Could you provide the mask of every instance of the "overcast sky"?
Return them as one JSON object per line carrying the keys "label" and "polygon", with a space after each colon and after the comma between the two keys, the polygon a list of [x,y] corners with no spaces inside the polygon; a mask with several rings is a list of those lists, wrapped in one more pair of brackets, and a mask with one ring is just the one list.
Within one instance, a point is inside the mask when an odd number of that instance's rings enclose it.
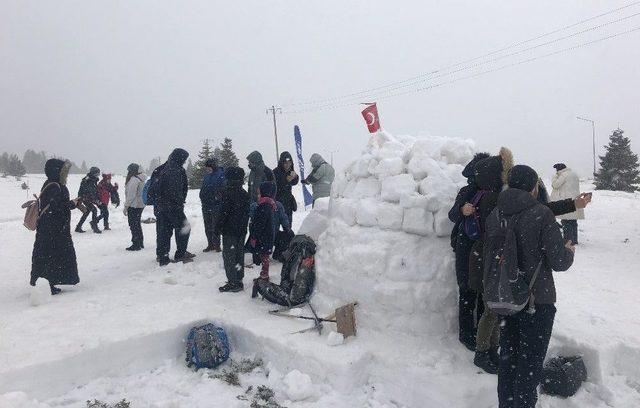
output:
{"label": "overcast sky", "polygon": [[[255,149],[263,152],[270,166],[275,166],[272,120],[265,112],[266,107],[334,97],[395,82],[463,61],[631,3],[631,0],[409,1],[338,0],[308,1],[59,1],[0,0],[0,150],[21,153],[29,147],[121,173],[131,161],[147,165],[153,156],[166,157],[173,147],[184,147],[195,157],[202,139],[231,137],[244,166],[246,154]],[[551,173],[554,162],[563,161],[587,176],[592,167],[591,126],[574,118],[580,114],[595,119],[598,149],[618,124],[631,138],[635,150],[640,153],[640,45],[640,31],[604,42],[422,92],[378,100],[381,122],[386,131],[396,134],[428,134],[473,138],[481,149],[495,153],[502,144],[513,149],[516,162],[532,164],[542,173]],[[278,116],[281,149],[293,150],[293,125],[301,126],[306,159],[315,151],[328,158],[335,149],[336,167],[341,168],[366,145],[368,134],[357,105],[328,110]],[[420,84],[426,86],[526,59],[640,26],[640,15],[597,30],[486,65]],[[640,12],[640,4],[524,46],[530,46]]]}

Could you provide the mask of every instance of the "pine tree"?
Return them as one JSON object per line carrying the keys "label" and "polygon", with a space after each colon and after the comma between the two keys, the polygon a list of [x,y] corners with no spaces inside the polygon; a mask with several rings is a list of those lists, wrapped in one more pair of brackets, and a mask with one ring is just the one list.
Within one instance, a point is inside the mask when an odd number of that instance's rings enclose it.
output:
{"label": "pine tree", "polygon": [[189,165],[191,165],[192,169],[193,170],[189,171],[189,166],[187,168],[187,174],[189,182],[189,187],[193,189],[197,189],[201,187],[203,178],[205,174],[205,164],[208,159],[215,157],[208,139],[205,139],[202,147],[198,155],[198,159],[193,166],[189,160]]}
{"label": "pine tree", "polygon": [[24,176],[27,173],[22,163],[17,155],[14,154],[10,156],[7,170],[7,174],[11,176],[20,177]]}
{"label": "pine tree", "polygon": [[33,150],[29,149],[25,151],[23,158],[22,163],[25,168],[27,173],[36,174],[42,174],[44,171],[44,166],[47,159],[44,150],[38,153]]}
{"label": "pine tree", "polygon": [[630,139],[622,135],[624,131],[618,128],[611,134],[609,144],[605,146],[606,152],[604,156],[600,156],[600,170],[595,176],[595,185],[597,190],[607,190],[633,192],[640,189],[640,166],[638,162],[638,156],[632,152],[630,145]]}
{"label": "pine tree", "polygon": [[9,156],[7,152],[4,152],[0,158],[0,173],[5,174],[6,174],[8,170],[9,160]]}
{"label": "pine tree", "polygon": [[[228,138],[225,138],[221,145],[219,160],[219,165],[225,168],[233,167],[237,167],[239,165],[239,161],[233,149],[232,143],[232,139]],[[215,149],[218,150],[218,148]]]}

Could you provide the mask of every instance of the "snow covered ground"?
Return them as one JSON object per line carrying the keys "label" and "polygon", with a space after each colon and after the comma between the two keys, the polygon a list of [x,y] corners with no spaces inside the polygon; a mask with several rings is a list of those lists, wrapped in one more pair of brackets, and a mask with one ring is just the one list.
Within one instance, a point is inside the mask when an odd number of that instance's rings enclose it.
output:
{"label": "snow covered ground", "polygon": [[[338,346],[329,346],[327,329],[322,337],[316,333],[290,334],[310,326],[308,322],[267,315],[274,306],[251,298],[249,289],[237,294],[220,294],[216,288],[226,280],[220,254],[202,254],[205,243],[197,191],[190,191],[186,210],[192,225],[190,250],[198,255],[194,263],[159,268],[155,262],[155,225],[143,225],[146,249],[132,254],[123,250],[129,243],[129,232],[121,209],[112,209],[112,231],[97,235],[90,232],[73,235],[82,283],[74,287],[64,287],[61,296],[45,296],[28,285],[33,234],[22,227],[20,204],[28,198],[16,180],[0,178],[0,339],[0,407],[85,407],[85,401],[94,398],[112,403],[125,398],[135,407],[248,407],[259,384],[272,388],[279,403],[288,407],[417,407],[488,408],[497,406],[496,377],[480,373],[472,363],[473,355],[458,343],[453,322],[455,310],[431,312],[429,304],[455,305],[455,281],[450,261],[448,238],[428,237],[435,246],[420,253],[440,260],[437,280],[410,292],[430,299],[424,304],[402,302],[405,288],[397,282],[392,285],[376,271],[380,258],[362,265],[372,282],[362,282],[361,290],[346,271],[354,267],[346,258],[344,271],[323,252],[331,240],[353,252],[341,253],[356,257],[380,239],[405,239],[407,233],[354,225],[348,229],[339,219],[320,240],[317,299],[321,314],[329,314],[334,297],[344,303],[359,299],[359,335]],[[583,354],[591,377],[575,397],[566,400],[543,396],[539,405],[544,408],[640,407],[640,316],[636,300],[640,279],[640,194],[596,192],[585,221],[580,224],[581,241],[574,266],[567,273],[557,274],[558,312],[549,354]],[[194,372],[183,365],[183,340],[190,326],[210,320],[228,329],[233,349],[232,358],[261,357],[266,365],[240,377],[241,386],[232,386],[212,377],[210,370]],[[45,178],[37,175],[27,177],[31,186],[37,189]],[[81,177],[72,176],[68,184],[73,196]],[[341,273],[346,283],[343,293],[336,289]],[[307,213],[298,212],[294,223],[299,226]],[[279,263],[272,264],[272,276],[279,276]],[[245,284],[258,272],[248,268]],[[80,215],[74,210],[72,224]],[[367,222],[367,212],[359,220]]]}

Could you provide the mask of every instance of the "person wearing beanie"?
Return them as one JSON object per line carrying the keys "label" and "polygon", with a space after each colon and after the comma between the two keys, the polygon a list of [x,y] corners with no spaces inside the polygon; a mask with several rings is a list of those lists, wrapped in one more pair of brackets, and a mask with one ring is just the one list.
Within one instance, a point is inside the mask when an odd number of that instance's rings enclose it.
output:
{"label": "person wearing beanie", "polygon": [[261,153],[257,151],[253,151],[247,156],[248,166],[250,170],[248,178],[248,191],[251,197],[252,202],[258,202],[259,186],[265,181],[274,181],[274,175],[271,169],[266,166]]}
{"label": "person wearing beanie", "polygon": [[[579,176],[573,170],[569,168],[563,163],[559,163],[552,166],[557,170],[552,180],[552,186],[551,201],[556,201],[570,199],[574,199],[580,196],[580,183]],[[577,245],[578,243],[578,220],[585,219],[584,210],[579,207],[576,211],[562,215],[558,217],[561,221],[564,238],[570,240]]]}
{"label": "person wearing beanie", "polygon": [[[565,242],[551,210],[537,200],[538,190],[538,175],[531,167],[516,164],[511,170],[508,179],[509,188],[500,193],[496,207],[487,219],[485,237],[496,235],[505,219],[510,219],[514,230],[518,257],[518,269],[526,275],[526,280],[530,282],[537,269],[538,273],[532,287],[532,308],[528,307],[516,314],[504,317],[500,334],[500,356],[498,374],[498,390],[499,406],[504,407],[513,406],[515,401],[518,407],[534,408],[537,400],[537,387],[540,383],[543,364],[551,335],[556,309],[556,293],[552,271],[567,271],[573,263],[575,248],[570,242]],[[484,257],[493,255],[485,253]]]}
{"label": "person wearing beanie", "polygon": [[188,181],[184,165],[189,155],[184,149],[175,148],[166,162],[154,170],[151,177],[153,182],[149,192],[154,198],[154,214],[156,218],[157,245],[156,250],[157,259],[160,266],[168,265],[171,261],[169,255],[171,247],[171,239],[175,231],[176,249],[174,256],[174,262],[190,262],[195,255],[187,251],[191,227],[184,212],[184,205],[186,201],[188,190]]}
{"label": "person wearing beanie", "polygon": [[45,173],[47,178],[40,191],[40,204],[42,208],[47,208],[38,219],[35,241],[33,249],[30,284],[35,287],[37,279],[42,278],[48,280],[52,296],[62,291],[54,285],[74,285],[79,283],[78,271],[75,251],[70,230],[71,209],[75,208],[80,199],[70,200],[69,191],[66,185],[66,180],[71,164],[58,159],[49,159],[45,164]]}
{"label": "person wearing beanie", "polygon": [[138,251],[144,248],[144,238],[141,223],[141,218],[145,205],[142,199],[142,193],[146,179],[146,176],[142,172],[139,165],[135,163],[131,163],[127,168],[127,174],[125,182],[125,200],[123,212],[127,218],[129,227],[131,232],[131,245],[125,249],[131,251]]}
{"label": "person wearing beanie", "polygon": [[249,240],[249,250],[255,255],[259,257],[262,267],[259,279],[269,280],[270,255],[272,251],[274,242],[274,230],[275,214],[277,207],[273,198],[275,191],[275,183],[266,181],[260,184],[258,201],[254,216],[251,220]]}
{"label": "person wearing beanie", "polygon": [[292,224],[292,213],[297,210],[297,203],[295,198],[292,193],[292,186],[298,185],[299,177],[295,171],[292,155],[287,151],[283,151],[280,156],[277,167],[273,171],[275,181],[277,190],[275,198],[276,201],[282,203],[286,214],[289,220],[289,224]]}
{"label": "person wearing beanie", "polygon": [[102,179],[97,185],[99,200],[98,208],[100,209],[100,214],[96,221],[104,220],[104,230],[110,230],[109,223],[109,213],[108,206],[111,201],[116,208],[120,205],[120,201],[118,193],[118,183],[111,184],[112,174],[102,174]]}
{"label": "person wearing beanie", "polygon": [[243,187],[245,174],[243,169],[239,167],[230,167],[225,170],[226,184],[220,206],[220,212],[216,222],[217,229],[222,235],[222,256],[227,279],[227,283],[219,288],[219,292],[238,292],[243,290],[244,266],[244,247],[249,217],[250,194]]}
{"label": "person wearing beanie", "polygon": [[91,167],[89,172],[82,180],[79,188],[78,195],[86,210],[80,219],[74,231],[78,233],[83,233],[85,232],[82,227],[90,213],[92,217],[90,225],[94,233],[101,233],[101,231],[98,227],[98,221],[97,208],[100,204],[100,198],[98,192],[98,184],[100,172],[100,169],[96,167]]}
{"label": "person wearing beanie", "polygon": [[222,196],[226,183],[224,169],[218,166],[218,159],[210,158],[205,161],[205,171],[199,195],[201,202],[204,226],[207,239],[207,246],[202,252],[211,252],[209,251],[221,252],[220,242],[220,233],[216,226],[216,219],[219,215]]}

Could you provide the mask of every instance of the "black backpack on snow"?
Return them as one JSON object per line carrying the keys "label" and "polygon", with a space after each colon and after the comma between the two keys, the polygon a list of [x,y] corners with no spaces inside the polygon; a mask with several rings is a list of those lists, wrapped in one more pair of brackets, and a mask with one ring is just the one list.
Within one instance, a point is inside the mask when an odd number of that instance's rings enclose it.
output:
{"label": "black backpack on snow", "polygon": [[[483,251],[484,270],[483,271],[484,299],[491,310],[498,315],[505,316],[513,315],[521,311],[529,304],[532,309],[534,302],[532,291],[533,286],[542,266],[542,259],[538,265],[530,281],[527,280],[526,271],[519,271],[518,261],[517,242],[514,230],[518,215],[507,217],[496,208],[489,217]],[[497,227],[490,228],[490,223],[497,221]]]}
{"label": "black backpack on snow", "polygon": [[581,385],[587,378],[587,371],[584,362],[580,356],[562,357],[561,356],[552,359],[547,362],[543,368],[542,379],[541,383],[543,392],[550,395],[555,395],[565,397],[573,396],[577,392]]}

